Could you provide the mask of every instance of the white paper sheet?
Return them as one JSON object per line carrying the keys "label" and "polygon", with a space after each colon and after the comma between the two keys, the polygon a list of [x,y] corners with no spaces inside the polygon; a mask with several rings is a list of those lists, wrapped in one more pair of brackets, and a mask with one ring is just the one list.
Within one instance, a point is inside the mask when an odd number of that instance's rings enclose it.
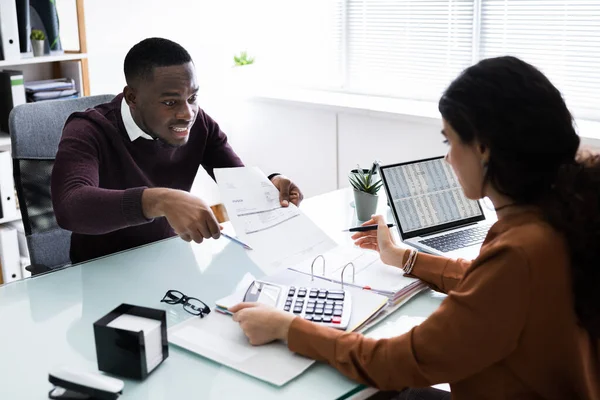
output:
{"label": "white paper sheet", "polygon": [[278,386],[283,385],[306,370],[314,361],[291,352],[283,342],[275,342],[261,346],[253,346],[249,344],[247,339],[237,323],[229,316],[214,312],[203,318],[191,318],[169,329],[168,334],[169,342],[234,369],[249,375]]}
{"label": "white paper sheet", "polygon": [[248,252],[249,256],[266,274],[270,274],[281,268],[293,265],[334,248],[337,244],[299,209],[292,204],[285,209],[279,205],[279,192],[260,169],[253,167],[240,167],[238,168],[219,168],[214,171],[223,202],[239,239],[251,246],[254,250]]}

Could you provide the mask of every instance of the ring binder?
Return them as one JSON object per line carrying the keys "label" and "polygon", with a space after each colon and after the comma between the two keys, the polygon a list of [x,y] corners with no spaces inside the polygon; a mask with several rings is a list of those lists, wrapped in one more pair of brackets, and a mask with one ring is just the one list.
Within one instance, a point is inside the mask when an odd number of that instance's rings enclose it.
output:
{"label": "ring binder", "polygon": [[325,276],[325,259],[323,255],[319,254],[313,260],[311,266],[311,281],[314,281],[314,265],[317,259],[321,258],[323,261],[323,271],[322,276]]}
{"label": "ring binder", "polygon": [[341,286],[343,290],[344,288],[344,273],[346,268],[351,265],[352,267],[352,274],[353,272],[352,279],[352,284],[356,283],[355,282],[355,265],[352,263],[354,262],[349,262],[342,268],[341,277]]}

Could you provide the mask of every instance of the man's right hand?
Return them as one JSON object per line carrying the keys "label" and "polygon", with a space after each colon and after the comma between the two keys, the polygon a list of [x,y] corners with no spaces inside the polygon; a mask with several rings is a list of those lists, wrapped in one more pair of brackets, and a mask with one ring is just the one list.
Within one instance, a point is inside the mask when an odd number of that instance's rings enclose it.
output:
{"label": "man's right hand", "polygon": [[164,216],[174,230],[180,237],[188,242],[192,240],[199,244],[206,238],[219,238],[221,228],[216,219],[211,209],[203,200],[184,191],[164,188],[151,188],[144,190],[142,197],[142,204],[144,215],[148,218],[154,218]]}

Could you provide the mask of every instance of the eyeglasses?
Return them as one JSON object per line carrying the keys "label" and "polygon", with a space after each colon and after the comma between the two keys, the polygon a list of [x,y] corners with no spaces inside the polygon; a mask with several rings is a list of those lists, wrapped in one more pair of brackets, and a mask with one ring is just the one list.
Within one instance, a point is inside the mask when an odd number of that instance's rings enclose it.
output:
{"label": "eyeglasses", "polygon": [[175,290],[168,290],[165,295],[161,301],[171,305],[182,304],[185,311],[193,315],[196,315],[202,318],[207,315],[211,312],[210,308],[203,302],[197,298],[185,296],[182,292]]}

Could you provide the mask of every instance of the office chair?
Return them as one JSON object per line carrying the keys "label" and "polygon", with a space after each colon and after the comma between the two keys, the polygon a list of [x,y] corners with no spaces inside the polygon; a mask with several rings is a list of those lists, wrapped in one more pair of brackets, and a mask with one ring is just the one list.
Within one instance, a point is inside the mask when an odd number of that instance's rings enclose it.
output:
{"label": "office chair", "polygon": [[69,256],[71,232],[59,228],[54,215],[50,190],[52,170],[64,124],[72,112],[81,111],[112,100],[114,95],[101,95],[67,100],[58,100],[24,104],[14,108],[9,115],[9,132],[11,136],[14,180],[31,261],[31,265],[27,268],[34,275],[70,264]]}

